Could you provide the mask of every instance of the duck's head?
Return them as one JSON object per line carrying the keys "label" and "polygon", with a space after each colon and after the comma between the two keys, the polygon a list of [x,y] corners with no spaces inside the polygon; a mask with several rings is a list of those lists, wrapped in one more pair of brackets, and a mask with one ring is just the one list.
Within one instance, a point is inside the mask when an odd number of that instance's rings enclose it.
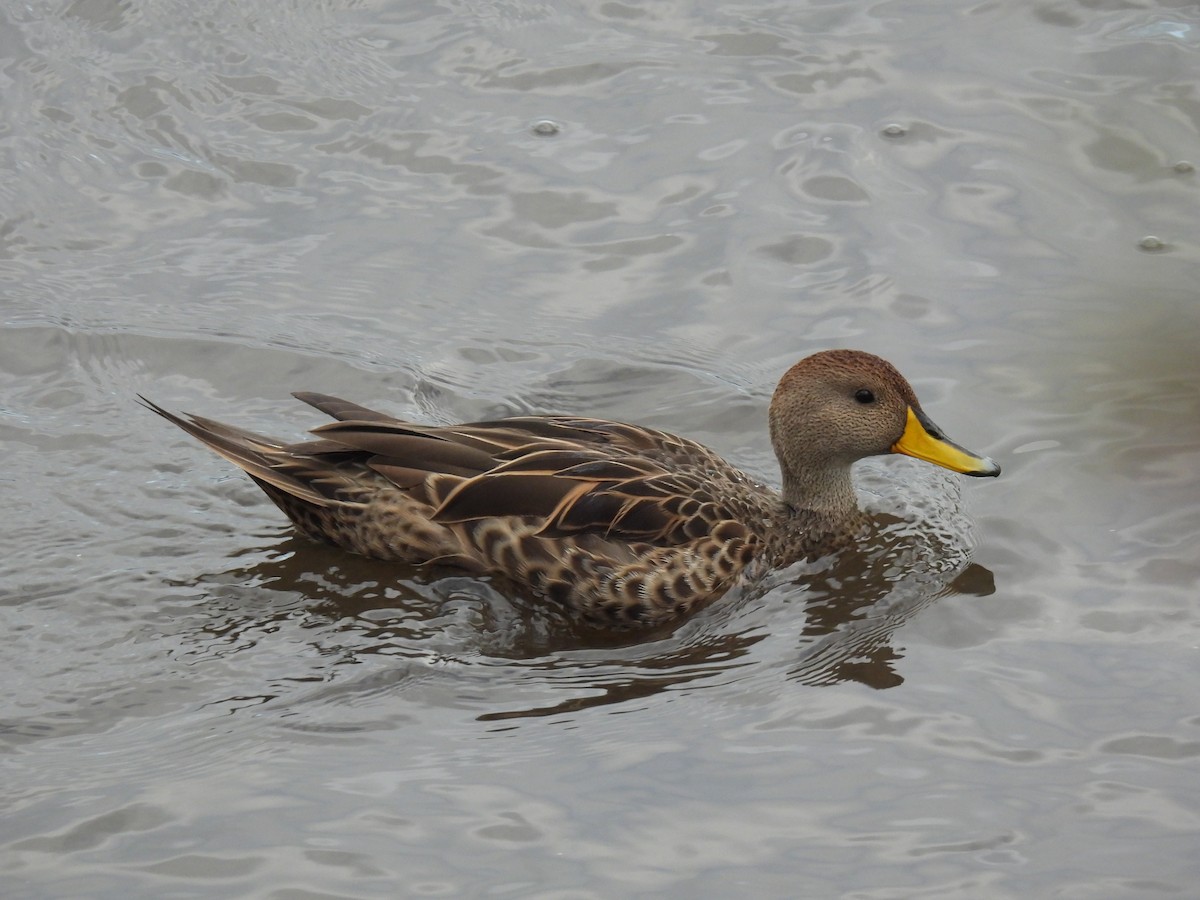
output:
{"label": "duck's head", "polygon": [[869,456],[893,453],[909,455],[967,475],[985,477],[998,475],[1001,467],[992,459],[977,455],[948,440],[922,410],[913,389],[895,367],[879,357],[861,351],[836,350],[817,353],[796,363],[782,378],[770,404],[771,439],[783,470],[785,494],[821,492],[820,478],[847,471],[852,462]]}

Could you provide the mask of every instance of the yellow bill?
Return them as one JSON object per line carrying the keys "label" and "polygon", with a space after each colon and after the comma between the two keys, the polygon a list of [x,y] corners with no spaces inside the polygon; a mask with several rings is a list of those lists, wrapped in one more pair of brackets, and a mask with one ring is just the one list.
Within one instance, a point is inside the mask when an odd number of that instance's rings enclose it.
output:
{"label": "yellow bill", "polygon": [[956,472],[978,477],[994,477],[1000,474],[1000,467],[993,459],[979,456],[949,441],[923,412],[909,407],[905,431],[900,438],[891,448],[892,452],[900,453],[938,465]]}

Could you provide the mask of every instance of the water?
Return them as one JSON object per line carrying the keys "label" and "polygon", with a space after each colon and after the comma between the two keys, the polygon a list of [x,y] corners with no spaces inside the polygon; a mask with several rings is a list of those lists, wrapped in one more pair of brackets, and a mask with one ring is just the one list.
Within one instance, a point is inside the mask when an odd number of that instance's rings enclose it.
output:
{"label": "water", "polygon": [[[1200,313],[1196,310],[1200,22],[1191,3],[754,3],[693,9],[663,4],[387,3],[260,5],[81,1],[0,5],[0,483],[0,673],[0,877],[7,897],[1040,897],[1189,897],[1198,878],[1200,644]],[[777,479],[763,420],[770,389],[795,358],[834,345],[884,354],[911,377],[931,414],[955,439],[1004,463],[998,482],[966,482],[901,459],[864,466],[864,499],[886,522],[866,553],[781,574],[670,632],[639,641],[582,639],[569,622],[479,580],[401,570],[298,541],[246,477],[135,405],[134,395],[286,437],[321,421],[287,393],[316,389],[431,422],[563,410],[644,422],[701,439],[765,480]]]}

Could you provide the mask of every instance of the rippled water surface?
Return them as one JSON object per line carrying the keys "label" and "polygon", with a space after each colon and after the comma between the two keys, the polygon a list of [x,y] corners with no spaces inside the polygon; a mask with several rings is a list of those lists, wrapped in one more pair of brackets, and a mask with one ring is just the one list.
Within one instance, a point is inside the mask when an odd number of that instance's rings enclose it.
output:
{"label": "rippled water surface", "polygon": [[[1101,898],[1194,896],[1200,875],[1200,312],[1197,293],[1200,180],[1200,13],[1185,2],[749,2],[737,4],[472,2],[215,3],[202,0],[0,3],[0,631],[0,879],[3,897],[608,897]],[[877,529],[860,551],[777,574],[664,635],[601,638],[484,580],[387,566],[297,540],[251,481],[137,405],[134,394],[286,438],[322,421],[288,392],[322,390],[427,422],[560,410],[637,421],[698,437],[764,480],[778,480],[765,428],[765,406],[778,375],[801,355],[836,345],[880,352],[910,375],[932,416],[957,439],[1004,462],[998,482],[969,482],[909,460],[870,461],[860,474]]]}

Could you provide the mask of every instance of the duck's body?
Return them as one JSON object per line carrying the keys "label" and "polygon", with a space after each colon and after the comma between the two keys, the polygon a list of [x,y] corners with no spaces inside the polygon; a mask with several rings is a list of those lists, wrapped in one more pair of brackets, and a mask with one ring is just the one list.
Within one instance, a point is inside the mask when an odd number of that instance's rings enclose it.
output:
{"label": "duck's body", "polygon": [[287,445],[204,418],[184,419],[146,401],[153,409],[246,471],[304,534],[370,557],[419,564],[443,564],[474,572],[498,574],[596,620],[615,625],[653,624],[684,616],[722,595],[752,568],[768,569],[831,551],[850,538],[861,520],[848,470],[853,460],[878,453],[903,452],[973,475],[996,475],[1000,467],[945,441],[920,410],[910,386],[888,362],[857,351],[830,351],[804,359],[785,374],[771,404],[771,437],[783,471],[783,495],[755,481],[700,444],[667,433],[606,420],[568,417],[523,417],[454,426],[412,424],[324,394],[297,393],[296,397],[339,420],[313,430],[319,440]]}

